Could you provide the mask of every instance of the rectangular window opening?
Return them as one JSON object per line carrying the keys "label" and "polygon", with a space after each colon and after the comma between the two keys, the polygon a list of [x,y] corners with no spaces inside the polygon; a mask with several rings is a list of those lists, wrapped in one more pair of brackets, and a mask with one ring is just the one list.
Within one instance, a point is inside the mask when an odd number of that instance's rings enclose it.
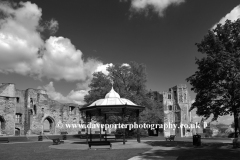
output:
{"label": "rectangular window opening", "polygon": [[18,96],[16,99],[17,103],[21,102],[20,101],[20,98]]}
{"label": "rectangular window opening", "polygon": [[15,118],[16,118],[15,121],[17,123],[22,123],[22,114],[20,113],[16,113]]}
{"label": "rectangular window opening", "polygon": [[75,114],[74,111],[75,107],[74,106],[70,106],[69,109],[69,114]]}

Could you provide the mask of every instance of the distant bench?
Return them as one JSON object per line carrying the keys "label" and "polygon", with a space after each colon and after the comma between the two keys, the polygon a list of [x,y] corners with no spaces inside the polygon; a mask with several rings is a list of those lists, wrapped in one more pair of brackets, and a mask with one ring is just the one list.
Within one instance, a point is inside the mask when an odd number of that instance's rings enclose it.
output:
{"label": "distant bench", "polygon": [[0,138],[0,143],[4,142],[2,143],[6,142],[4,143],[9,143],[9,139],[7,138]]}
{"label": "distant bench", "polygon": [[62,143],[64,143],[64,141],[60,141],[60,139],[58,138],[54,139],[52,139],[53,141],[53,145],[58,145]]}
{"label": "distant bench", "polygon": [[174,141],[175,137],[175,135],[171,135],[168,137],[166,137],[166,141],[170,140],[168,141]]}
{"label": "distant bench", "polygon": [[89,143],[88,141],[89,149],[91,149],[91,146],[98,146],[109,145],[111,150],[112,146],[111,142],[107,141],[90,141]]}
{"label": "distant bench", "polygon": [[110,139],[115,139],[116,142],[116,136],[114,135],[106,135],[108,136],[104,136],[104,138],[105,140]]}

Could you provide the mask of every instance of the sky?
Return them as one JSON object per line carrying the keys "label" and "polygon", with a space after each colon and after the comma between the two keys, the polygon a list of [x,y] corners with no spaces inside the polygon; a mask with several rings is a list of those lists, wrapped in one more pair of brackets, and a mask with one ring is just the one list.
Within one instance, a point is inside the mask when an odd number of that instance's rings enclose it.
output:
{"label": "sky", "polygon": [[[101,71],[106,72],[106,67],[112,64],[121,63],[128,63],[132,61],[146,65],[148,78],[147,84],[147,88],[156,91],[164,91],[178,84],[187,84],[191,98],[194,100],[196,94],[190,90],[191,85],[185,80],[197,70],[195,63],[195,58],[201,58],[202,54],[197,52],[197,48],[194,44],[201,41],[208,30],[213,29],[217,23],[224,23],[226,19],[235,20],[240,17],[240,0],[234,0],[118,0],[39,0],[23,1],[13,0],[11,1],[0,1],[0,83],[15,83],[17,89],[24,90],[28,88],[46,89],[51,98],[63,102],[74,102],[80,104],[84,103],[83,98],[89,90],[88,86],[95,71]],[[228,116],[218,121],[231,124],[232,118]]]}

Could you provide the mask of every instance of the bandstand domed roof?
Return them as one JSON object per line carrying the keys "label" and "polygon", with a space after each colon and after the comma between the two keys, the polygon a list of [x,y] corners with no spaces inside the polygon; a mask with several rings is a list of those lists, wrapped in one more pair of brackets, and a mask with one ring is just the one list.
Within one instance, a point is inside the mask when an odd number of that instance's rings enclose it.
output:
{"label": "bandstand domed roof", "polygon": [[104,99],[100,99],[94,102],[89,106],[87,107],[96,106],[111,106],[118,105],[116,106],[122,105],[126,105],[137,106],[136,104],[129,100],[124,98],[121,98],[119,94],[113,89],[113,86],[111,90],[109,93],[107,93]]}

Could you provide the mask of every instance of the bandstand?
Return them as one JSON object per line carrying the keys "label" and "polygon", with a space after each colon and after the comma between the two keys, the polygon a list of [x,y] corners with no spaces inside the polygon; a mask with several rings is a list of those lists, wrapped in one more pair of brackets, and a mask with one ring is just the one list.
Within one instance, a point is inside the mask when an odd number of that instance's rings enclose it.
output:
{"label": "bandstand", "polygon": [[[122,122],[124,122],[124,117],[131,114],[135,114],[136,116],[136,120],[139,127],[139,113],[146,107],[140,106],[127,99],[123,98],[121,98],[119,94],[112,87],[111,92],[107,93],[104,99],[100,99],[94,102],[90,105],[86,107],[81,108],[80,111],[86,114],[86,127],[88,123],[88,118],[90,122],[93,116],[99,117],[104,117],[104,122],[106,125],[107,115],[109,114],[119,116],[123,117],[122,118]],[[86,135],[87,139],[87,143],[89,140],[92,141],[92,134],[90,130],[90,135],[88,139],[88,127],[87,129]],[[140,135],[139,128],[137,128],[137,142],[140,143]],[[125,129],[123,129],[123,144],[125,144]],[[101,127],[100,129],[100,141],[101,139]],[[106,130],[105,132],[105,136],[107,136]]]}

